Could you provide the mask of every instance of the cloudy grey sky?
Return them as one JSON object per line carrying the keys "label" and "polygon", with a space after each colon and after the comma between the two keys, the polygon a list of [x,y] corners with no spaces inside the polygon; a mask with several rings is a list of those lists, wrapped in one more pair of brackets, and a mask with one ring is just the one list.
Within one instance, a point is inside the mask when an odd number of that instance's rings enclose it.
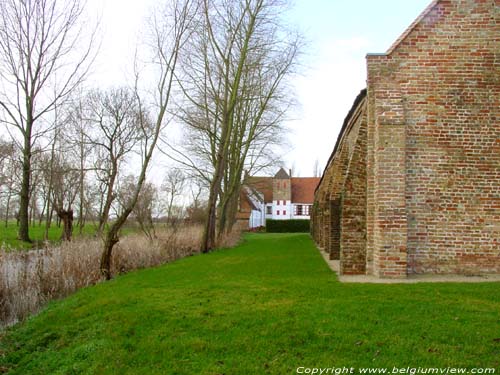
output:
{"label": "cloudy grey sky", "polygon": [[[294,166],[295,171],[302,176],[312,175],[315,159],[323,167],[331,153],[344,118],[359,91],[365,87],[366,73],[365,57],[368,52],[385,52],[432,0],[296,0],[289,16],[290,22],[297,25],[304,33],[309,43],[304,60],[305,69],[301,77],[295,80],[297,100],[301,106],[291,115],[295,120],[288,122],[290,147],[284,157],[287,169]],[[140,36],[144,20],[150,10],[159,0],[88,0],[92,9],[100,13],[103,34],[101,52],[94,70],[94,79],[101,85],[114,85],[124,81],[130,70],[129,64],[133,58],[136,42]]]}

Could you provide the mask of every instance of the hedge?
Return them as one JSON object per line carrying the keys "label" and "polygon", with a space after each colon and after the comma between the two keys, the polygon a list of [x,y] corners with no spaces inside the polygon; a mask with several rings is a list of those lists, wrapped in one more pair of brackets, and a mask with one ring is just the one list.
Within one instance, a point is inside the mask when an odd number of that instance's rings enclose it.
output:
{"label": "hedge", "polygon": [[310,232],[310,220],[298,219],[286,220],[282,220],[266,219],[266,232],[271,233],[282,233],[286,232],[290,233],[299,232]]}

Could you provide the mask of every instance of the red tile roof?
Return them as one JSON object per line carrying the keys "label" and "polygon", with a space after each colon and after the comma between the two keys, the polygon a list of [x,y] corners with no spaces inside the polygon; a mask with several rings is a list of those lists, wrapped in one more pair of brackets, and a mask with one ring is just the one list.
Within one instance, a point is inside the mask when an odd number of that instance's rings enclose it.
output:
{"label": "red tile roof", "polygon": [[[320,180],[320,177],[296,177],[291,179],[291,199],[293,203],[297,203],[312,204],[314,200],[314,192]],[[270,204],[273,200],[273,177],[258,177],[254,176],[252,177],[248,177],[245,185],[264,194],[264,201]]]}
{"label": "red tile roof", "polygon": [[303,203],[312,204],[314,201],[314,193],[317,186],[320,180],[320,177],[299,177],[295,178],[291,177],[292,197],[292,203]]}
{"label": "red tile roof", "polygon": [[264,200],[267,204],[273,201],[273,177],[263,177],[253,176],[248,178],[245,184],[250,187],[264,194]]}

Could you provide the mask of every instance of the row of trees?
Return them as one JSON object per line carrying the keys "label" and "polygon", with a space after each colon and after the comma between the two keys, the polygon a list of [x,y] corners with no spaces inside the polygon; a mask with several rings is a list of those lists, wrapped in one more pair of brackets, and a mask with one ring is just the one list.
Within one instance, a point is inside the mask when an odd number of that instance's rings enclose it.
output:
{"label": "row of trees", "polygon": [[294,73],[301,44],[300,36],[283,27],[282,12],[287,2],[276,0],[260,0],[228,1],[204,1],[198,22],[199,27],[189,40],[189,47],[181,65],[182,77],[179,83],[186,102],[177,115],[184,125],[186,142],[177,150],[178,160],[190,169],[200,179],[206,182],[209,191],[206,224],[203,242],[203,251],[208,251],[214,247],[218,236],[230,231],[235,221],[244,169],[251,174],[277,162],[276,149],[286,138],[283,121],[292,101],[287,78]]}
{"label": "row of trees", "polygon": [[[286,112],[292,102],[287,79],[294,71],[300,47],[300,37],[284,28],[281,14],[286,2],[279,0],[171,0],[151,17],[146,49],[139,45],[138,50],[148,73],[135,69],[133,78],[128,86],[108,89],[84,89],[82,84],[96,55],[95,44],[97,28],[84,32],[82,18],[85,9],[79,0],[1,0],[0,5],[0,98],[1,120],[6,126],[11,139],[0,144],[1,191],[7,212],[13,201],[18,201],[19,239],[30,241],[29,224],[36,208],[49,226],[54,211],[64,224],[66,240],[71,237],[74,206],[81,229],[88,217],[98,218],[97,232],[103,237],[102,272],[108,279],[112,249],[119,239],[119,230],[133,212],[144,228],[150,226],[152,207],[146,204],[154,194],[154,187],[145,180],[156,148],[180,164],[189,178],[207,188],[207,204],[203,250],[208,251],[215,246],[218,237],[233,228],[244,170],[254,172],[275,162],[277,147],[284,137],[282,127]],[[165,139],[165,128],[173,120],[183,126],[183,144],[178,146]],[[167,215],[171,217],[178,186],[169,186],[170,199],[166,199]],[[170,181],[183,179],[179,172],[172,171],[168,174]],[[145,87],[143,76],[152,77]],[[88,36],[82,43],[81,35]]]}
{"label": "row of trees", "polygon": [[[45,239],[48,239],[48,232],[54,220],[65,224],[62,239],[71,240],[73,224],[73,213],[76,224],[76,230],[81,234],[85,226],[90,224],[97,232],[106,226],[110,216],[114,217],[120,212],[130,193],[135,188],[135,176],[120,170],[114,178],[103,166],[111,161],[105,156],[97,143],[81,143],[82,139],[71,134],[72,126],[62,127],[47,153],[37,148],[33,151],[29,212],[29,221],[32,226],[45,227]],[[186,175],[178,169],[170,169],[159,184],[149,182],[145,183],[132,213],[134,219],[146,234],[150,235],[153,222],[171,223],[183,219],[200,222],[200,214],[195,211],[204,205],[200,197],[203,187],[196,184],[187,184]],[[20,168],[21,162],[14,143],[0,140],[0,218],[6,228],[12,219],[18,219],[19,205],[19,194],[21,183]],[[113,191],[110,207],[105,205],[109,191]],[[191,197],[191,205],[186,207],[186,195]]]}

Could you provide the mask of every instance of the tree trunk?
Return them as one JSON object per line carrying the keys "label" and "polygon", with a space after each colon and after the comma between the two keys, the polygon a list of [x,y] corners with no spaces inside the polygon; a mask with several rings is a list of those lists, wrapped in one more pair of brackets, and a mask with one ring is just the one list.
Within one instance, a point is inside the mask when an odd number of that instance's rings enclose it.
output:
{"label": "tree trunk", "polygon": [[115,244],[119,242],[118,234],[118,230],[115,224],[113,224],[110,230],[107,234],[104,243],[104,247],[103,252],[101,257],[101,261],[100,265],[101,271],[106,280],[110,280],[112,276],[111,271],[111,263],[112,251]]}
{"label": "tree trunk", "polygon": [[208,204],[208,210],[202,242],[201,250],[203,253],[207,253],[215,247],[216,239],[216,222],[217,200],[219,196],[220,192],[220,185],[222,180],[223,174],[223,166],[222,157],[218,161],[218,167],[215,172],[214,178],[210,186],[210,190]]}
{"label": "tree trunk", "polygon": [[[51,223],[51,212],[52,208],[50,204],[50,199],[48,199],[47,202],[46,221],[45,225],[44,238],[46,240],[48,240],[48,234]],[[49,197],[51,193],[50,187],[49,190]]]}
{"label": "tree trunk", "polygon": [[[31,242],[29,235],[29,212],[30,190],[31,164],[31,124],[28,120],[26,134],[24,138],[24,144],[22,168],[22,178],[20,194],[19,221],[18,239],[27,242]],[[27,135],[29,130],[29,136]]]}
{"label": "tree trunk", "polygon": [[63,224],[63,229],[61,237],[62,242],[63,241],[71,241],[72,237],[73,227],[73,212],[72,208],[67,210],[57,210],[58,217],[60,218]]}
{"label": "tree trunk", "polygon": [[32,200],[30,207],[29,213],[30,211],[29,218],[30,226],[35,227],[36,218],[35,215],[36,215],[35,213],[34,200]]}
{"label": "tree trunk", "polygon": [[11,190],[9,188],[9,192],[7,197],[6,208],[5,222],[5,226],[6,228],[8,227],[8,223],[10,207],[11,194]]}
{"label": "tree trunk", "polygon": [[[125,222],[132,211],[137,201],[137,197],[142,186],[143,182],[145,178],[145,170],[141,175],[138,183],[138,187],[134,195],[133,201],[112,224],[109,230],[106,234],[104,242],[104,247],[103,252],[101,257],[101,261],[100,265],[101,271],[106,280],[112,279],[111,266],[112,251],[115,244],[119,242],[119,236],[118,238],[119,231]],[[147,168],[147,163],[145,163],[145,164]]]}
{"label": "tree trunk", "polygon": [[85,178],[84,171],[84,139],[83,132],[84,131],[80,130],[80,170],[79,189],[80,187],[79,196],[80,194],[79,201],[80,199],[79,206],[79,214],[78,221],[79,233],[82,234],[84,226],[84,201],[85,197],[84,192],[84,176]]}
{"label": "tree trunk", "polygon": [[229,232],[233,225],[235,220],[241,186],[241,173],[243,173],[240,170],[236,171],[234,176],[231,176],[231,184],[228,186],[228,190],[223,194],[221,201],[218,237],[220,237],[224,232],[227,233]]}
{"label": "tree trunk", "polygon": [[238,193],[233,194],[230,199],[227,205],[226,214],[226,221],[224,226],[224,230],[226,234],[231,232],[236,221],[236,214],[238,210],[239,193],[239,189],[238,188]]}
{"label": "tree trunk", "polygon": [[99,223],[97,232],[99,235],[103,233],[106,225],[107,224],[112,203],[115,198],[113,192],[115,182],[118,171],[118,167],[117,162],[115,159],[112,164],[112,168],[111,175],[109,180],[109,184],[107,187],[106,198],[102,212],[102,214],[99,219]]}
{"label": "tree trunk", "polygon": [[[79,234],[81,234],[83,233],[83,229],[85,224],[84,219],[84,212],[83,214],[84,206],[83,204],[80,200],[79,207],[79,213],[78,222]],[[82,194],[79,195],[82,196]]]}
{"label": "tree trunk", "polygon": [[42,206],[42,210],[40,214],[39,215],[38,226],[40,227],[42,226],[42,222],[45,215],[46,215],[46,211],[49,199],[48,197],[50,197],[47,194],[45,198],[44,196],[44,200]]}

